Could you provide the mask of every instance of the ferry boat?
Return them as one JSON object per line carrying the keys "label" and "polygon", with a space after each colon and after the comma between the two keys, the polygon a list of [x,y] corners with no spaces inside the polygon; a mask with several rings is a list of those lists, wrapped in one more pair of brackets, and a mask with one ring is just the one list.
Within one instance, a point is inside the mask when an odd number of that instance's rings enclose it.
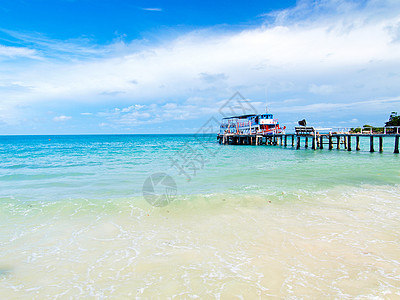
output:
{"label": "ferry boat", "polygon": [[220,135],[229,134],[240,134],[244,135],[255,134],[269,135],[280,134],[284,134],[286,127],[281,128],[277,119],[274,119],[273,114],[268,113],[263,114],[254,114],[242,115],[230,117],[223,118],[220,127]]}

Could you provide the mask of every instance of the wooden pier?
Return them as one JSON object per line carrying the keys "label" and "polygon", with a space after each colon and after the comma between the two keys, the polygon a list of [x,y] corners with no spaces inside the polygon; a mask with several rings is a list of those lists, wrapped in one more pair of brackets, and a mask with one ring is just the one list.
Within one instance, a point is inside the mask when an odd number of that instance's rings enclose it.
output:
{"label": "wooden pier", "polygon": [[296,128],[296,133],[282,134],[245,134],[231,133],[219,134],[217,138],[220,144],[229,145],[268,145],[288,147],[292,147],[298,149],[306,149],[311,148],[312,150],[323,149],[326,145],[328,150],[339,149],[337,150],[344,149],[351,152],[355,147],[355,151],[360,151],[360,138],[369,138],[369,152],[375,152],[375,141],[378,140],[378,147],[377,151],[383,152],[383,139],[389,137],[394,139],[394,149],[393,153],[399,153],[399,141],[400,135],[399,133],[391,134],[377,134],[371,133],[367,134],[339,133],[331,133],[321,134],[315,131],[315,129],[311,127],[306,127],[302,128]]}

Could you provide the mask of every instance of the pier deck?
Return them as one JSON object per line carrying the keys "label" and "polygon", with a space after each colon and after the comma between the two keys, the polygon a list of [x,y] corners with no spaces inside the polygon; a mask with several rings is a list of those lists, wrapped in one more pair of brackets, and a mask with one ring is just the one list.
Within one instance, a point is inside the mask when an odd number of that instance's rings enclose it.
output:
{"label": "pier deck", "polygon": [[286,147],[290,146],[299,149],[303,148],[304,149],[310,148],[314,150],[321,149],[326,145],[328,150],[337,149],[344,149],[348,151],[353,151],[353,144],[356,151],[360,151],[360,138],[369,138],[369,152],[375,152],[374,142],[377,138],[379,142],[378,149],[379,152],[383,152],[383,138],[394,138],[394,149],[393,153],[399,153],[399,140],[400,134],[367,134],[337,133],[320,134],[314,131],[299,131],[295,133],[283,134],[240,134],[232,133],[218,134],[217,138],[220,144],[229,145],[280,145]]}

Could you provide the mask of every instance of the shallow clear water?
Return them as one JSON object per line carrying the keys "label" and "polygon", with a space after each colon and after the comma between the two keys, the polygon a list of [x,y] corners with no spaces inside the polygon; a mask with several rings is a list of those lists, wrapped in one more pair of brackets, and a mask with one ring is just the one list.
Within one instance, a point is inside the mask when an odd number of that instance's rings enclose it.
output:
{"label": "shallow clear water", "polygon": [[[393,297],[400,297],[400,156],[393,154],[393,140],[385,139],[384,153],[369,153],[368,139],[362,140],[361,151],[298,150],[276,146],[219,146],[213,136],[200,138],[187,135],[101,135],[93,136],[0,136],[0,298],[12,298],[137,296],[230,298],[234,296],[251,297],[275,296],[280,297]],[[159,172],[168,173],[176,183],[177,194],[167,206],[154,207],[143,199],[142,190],[146,177]],[[173,160],[178,160],[181,170],[171,164]]]}

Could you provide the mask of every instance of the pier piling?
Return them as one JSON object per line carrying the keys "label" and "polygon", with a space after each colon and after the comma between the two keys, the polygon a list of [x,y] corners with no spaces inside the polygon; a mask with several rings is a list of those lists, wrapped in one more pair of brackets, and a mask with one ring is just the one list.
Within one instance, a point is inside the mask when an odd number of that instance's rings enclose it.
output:
{"label": "pier piling", "polygon": [[370,152],[374,152],[374,137],[372,136],[370,136]]}
{"label": "pier piling", "polygon": [[347,143],[348,141],[347,146],[347,150],[350,151],[351,151],[351,136],[348,136],[347,139]]}

